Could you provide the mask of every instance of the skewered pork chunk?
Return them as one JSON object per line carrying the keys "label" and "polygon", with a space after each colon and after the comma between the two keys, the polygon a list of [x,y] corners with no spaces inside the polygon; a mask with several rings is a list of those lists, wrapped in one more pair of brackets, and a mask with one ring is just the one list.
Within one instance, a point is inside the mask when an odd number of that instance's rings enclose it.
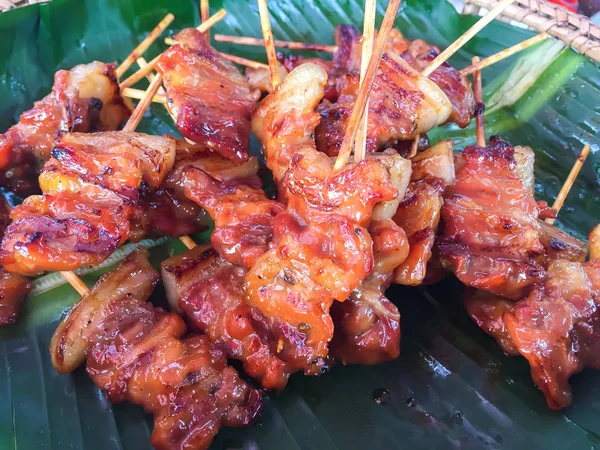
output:
{"label": "skewered pork chunk", "polygon": [[211,236],[211,244],[226,260],[232,263],[246,267],[252,266],[256,259],[266,252],[273,236],[273,218],[284,209],[283,205],[276,201],[268,199],[261,187],[260,179],[256,179],[252,186],[235,181],[220,182],[202,170],[196,167],[190,167],[184,172],[185,182],[185,195],[206,209],[215,222],[215,229]]}
{"label": "skewered pork chunk", "polygon": [[442,260],[464,284],[515,300],[523,298],[535,283],[543,281],[547,275],[543,266],[544,248],[540,240],[541,230],[538,220],[543,211],[531,194],[523,185],[516,171],[513,148],[499,138],[493,137],[488,148],[467,147],[460,158],[456,173],[456,183],[446,189],[444,205],[442,209],[442,231],[438,239],[438,246]]}
{"label": "skewered pork chunk", "polygon": [[385,290],[391,285],[393,272],[409,255],[409,245],[404,231],[391,220],[374,220],[368,228],[373,241],[375,263],[373,271],[350,296],[346,301],[333,303],[331,313],[335,326],[335,331],[331,346],[331,354],[345,364],[378,364],[397,358],[400,353],[400,315],[397,308],[385,295]]}
{"label": "skewered pork chunk", "polygon": [[21,114],[20,121],[0,136],[0,186],[7,188],[22,196],[28,196],[39,192],[37,177],[44,163],[49,159],[56,135],[60,132],[89,132],[114,130],[129,117],[130,111],[124,104],[119,89],[114,65],[97,62],[84,65],[79,65],[68,71],[62,70],[55,74],[54,85],[50,94],[34,104],[34,108]]}
{"label": "skewered pork chunk", "polygon": [[163,53],[156,65],[158,71],[163,77],[168,99],[169,108],[176,120],[177,127],[184,137],[218,152],[226,158],[239,163],[249,158],[248,152],[250,140],[250,118],[260,95],[259,91],[251,88],[246,79],[233,64],[218,54],[205,40],[201,32],[195,29],[185,29],[175,36],[178,43]]}
{"label": "skewered pork chunk", "polygon": [[426,278],[434,250],[435,237],[440,219],[440,213],[443,203],[443,192],[445,187],[454,183],[456,179],[452,147],[452,141],[441,141],[433,147],[416,155],[412,160],[412,172],[411,181],[405,194],[393,218],[396,223],[402,227],[408,237],[410,249],[408,256],[394,271],[394,283],[412,286],[422,284]]}
{"label": "skewered pork chunk", "polygon": [[[0,267],[0,326],[14,323],[16,321],[19,309],[22,303],[31,289],[31,285],[28,279],[20,275],[6,272],[3,267]],[[0,199],[0,239],[1,239],[7,226],[10,222],[9,214],[10,208],[3,199]]]}
{"label": "skewered pork chunk", "polygon": [[275,216],[272,248],[258,259],[247,274],[245,287],[254,325],[265,342],[269,342],[272,350],[295,370],[303,370],[307,374],[320,374],[327,368],[328,347],[333,335],[333,324],[328,312],[334,300],[344,301],[355,290],[373,269],[372,241],[368,232],[361,224],[368,223],[376,203],[395,200],[398,193],[392,184],[388,170],[382,162],[372,159],[350,164],[333,174],[333,163],[327,156],[317,151],[311,133],[318,120],[313,110],[322,97],[327,79],[324,69],[313,64],[305,64],[290,72],[278,89],[261,103],[253,120],[253,129],[265,147],[265,155],[279,185],[281,198],[288,202],[288,210]]}
{"label": "skewered pork chunk", "polygon": [[247,184],[253,186],[260,185],[260,180],[257,175],[258,167],[258,161],[256,157],[251,157],[245,162],[237,164],[202,145],[193,145],[179,139],[176,147],[175,164],[159,188],[153,188],[145,183],[141,185],[139,206],[134,215],[130,240],[136,242],[147,236],[165,236],[178,237],[196,233],[205,230],[213,224],[208,212],[199,205],[185,196],[185,172],[193,168],[204,171],[212,177],[224,183],[230,183]]}
{"label": "skewered pork chunk", "polygon": [[142,180],[152,186],[159,186],[172,167],[175,153],[175,142],[170,138],[123,132],[104,132],[92,134],[66,134],[60,137],[40,177],[40,185],[44,193],[40,196],[31,196],[11,212],[12,222],[3,238],[0,260],[6,270],[26,274],[35,274],[43,271],[72,270],[83,265],[96,265],[104,260],[129,237],[131,217],[138,203],[139,187]]}
{"label": "skewered pork chunk", "polygon": [[180,317],[144,302],[158,280],[158,275],[147,260],[147,250],[138,249],[113,271],[103,276],[90,293],[80,300],[57,330],[51,342],[50,350],[53,362],[60,372],[70,372],[87,358],[87,372],[96,385],[104,391],[112,402],[128,401],[143,406],[145,411],[154,415],[154,429],[150,442],[158,450],[186,449],[203,450],[208,448],[213,438],[222,426],[245,426],[259,414],[262,396],[240,379],[236,371],[226,365],[226,358],[222,351],[210,344],[205,335],[186,335],[186,326]]}
{"label": "skewered pork chunk", "polygon": [[[382,58],[369,98],[369,107],[367,137],[367,150],[372,152],[385,147],[399,140],[409,140],[445,122],[450,115],[451,105],[446,95],[435,83],[417,72],[406,62],[393,53],[385,53]],[[359,82],[358,72],[347,74],[336,81],[338,96],[335,104],[326,100],[318,107],[322,120],[316,130],[317,148],[331,156],[337,155],[346,130],[347,124],[358,92]]]}
{"label": "skewered pork chunk", "polygon": [[268,345],[262,342],[251,321],[250,308],[245,302],[244,283],[247,269],[234,265],[227,261],[213,249],[199,246],[171,258],[161,263],[163,279],[171,308],[182,313],[192,330],[205,333],[213,343],[224,351],[229,358],[240,360],[246,373],[259,381],[264,388],[282,390],[286,385],[290,370],[287,366]]}

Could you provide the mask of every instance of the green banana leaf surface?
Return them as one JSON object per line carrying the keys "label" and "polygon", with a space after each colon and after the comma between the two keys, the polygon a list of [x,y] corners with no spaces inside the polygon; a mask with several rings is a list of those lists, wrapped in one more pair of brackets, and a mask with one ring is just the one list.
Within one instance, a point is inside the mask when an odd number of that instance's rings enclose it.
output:
{"label": "green banana leaf surface", "polygon": [[[600,372],[586,371],[572,378],[574,405],[560,412],[547,410],[543,396],[532,383],[525,359],[505,356],[492,339],[479,330],[463,312],[460,283],[450,279],[429,288],[390,288],[389,295],[402,313],[402,353],[398,360],[375,367],[338,365],[321,378],[294,375],[284,393],[266,396],[263,417],[254,427],[222,430],[212,445],[216,449],[447,449],[600,448]],[[600,221],[599,182],[600,73],[597,64],[551,40],[484,70],[484,95],[489,107],[486,117],[487,135],[498,134],[516,145],[529,145],[536,151],[536,192],[538,199],[552,202],[583,144],[590,144],[593,150],[573,188],[557,224],[582,238]],[[147,449],[153,421],[140,408],[127,404],[111,405],[81,369],[69,376],[58,374],[51,366],[47,345],[59,321],[78,296],[70,286],[64,285],[31,295],[23,309],[18,324],[0,329],[0,450],[71,449]],[[198,2],[189,0],[57,0],[0,14],[0,131],[17,121],[18,115],[49,91],[55,70],[94,60],[120,61],[169,11],[176,16],[169,32],[198,24]],[[364,2],[356,0],[268,0],[275,38],[320,43],[333,43],[333,26],[347,22],[361,28]],[[410,39],[420,38],[443,48],[462,35],[478,18],[459,15],[447,0],[404,0],[395,25]],[[491,23],[450,60],[458,69],[468,65],[474,55],[486,57],[531,36],[532,32],[501,22]],[[211,0],[212,13],[226,7],[228,17],[213,28],[212,32],[260,37],[259,14],[255,0]],[[155,105],[145,118],[139,130],[159,134],[176,133],[168,116]],[[430,133],[431,141],[452,137],[460,149],[474,141],[474,128],[441,127]],[[152,260],[157,266],[161,260],[185,249],[176,239],[151,243]],[[264,49],[216,43],[217,49],[264,62]],[[146,55],[151,58],[166,47],[159,38]],[[151,300],[164,305],[164,293],[159,286]],[[105,268],[83,276],[90,286]],[[378,2],[378,24],[388,2]],[[206,234],[195,237],[206,241]]]}

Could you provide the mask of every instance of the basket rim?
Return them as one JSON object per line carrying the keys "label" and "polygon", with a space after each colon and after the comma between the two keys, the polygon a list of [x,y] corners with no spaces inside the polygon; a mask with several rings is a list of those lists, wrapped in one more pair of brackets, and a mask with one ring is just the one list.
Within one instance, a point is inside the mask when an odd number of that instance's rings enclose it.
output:
{"label": "basket rim", "polygon": [[[590,18],[570,11],[559,5],[550,3],[544,0],[517,0],[503,11],[499,17],[516,21],[522,23],[528,27],[539,32],[545,32],[561,40],[578,52],[597,62],[600,62],[600,28],[592,22]],[[474,11],[472,7],[490,9],[498,4],[499,0],[463,0],[465,5],[464,13]]]}

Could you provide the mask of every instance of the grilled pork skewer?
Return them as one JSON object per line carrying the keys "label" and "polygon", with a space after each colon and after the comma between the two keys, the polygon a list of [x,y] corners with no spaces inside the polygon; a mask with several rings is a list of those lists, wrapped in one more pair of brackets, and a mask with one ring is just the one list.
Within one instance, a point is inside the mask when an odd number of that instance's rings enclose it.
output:
{"label": "grilled pork skewer", "polygon": [[116,130],[119,125],[129,117],[130,111],[124,104],[119,89],[114,65],[97,62],[84,65],[79,65],[68,71],[64,70],[58,71],[55,75],[52,92],[20,116],[20,121],[0,136],[0,185],[22,196],[28,196],[39,192],[37,177],[44,164],[50,157],[56,135],[60,132],[91,132]]}
{"label": "grilled pork skewer", "polygon": [[50,345],[51,360],[60,373],[70,373],[87,360],[86,369],[93,382],[104,391],[112,402],[126,401],[143,406],[145,411],[154,415],[154,428],[150,443],[159,450],[184,449],[206,449],[222,426],[245,426],[258,416],[261,408],[261,394],[241,380],[235,370],[227,366],[225,355],[204,336],[189,334],[182,319],[174,313],[170,313],[145,302],[160,278],[147,259],[147,250],[140,248],[125,259],[117,268],[103,276],[88,294],[74,306],[55,332]]}

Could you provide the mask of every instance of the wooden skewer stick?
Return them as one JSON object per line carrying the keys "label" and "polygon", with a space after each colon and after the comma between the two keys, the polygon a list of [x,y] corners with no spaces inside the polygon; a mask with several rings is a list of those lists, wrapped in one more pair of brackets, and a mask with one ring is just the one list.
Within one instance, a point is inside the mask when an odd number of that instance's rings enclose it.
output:
{"label": "wooden skewer stick", "polygon": [[131,66],[135,62],[138,57],[142,56],[145,52],[152,44],[164,31],[172,22],[175,18],[173,14],[169,14],[159,22],[159,23],[141,43],[133,50],[116,70],[117,77],[121,78],[124,74]]}
{"label": "wooden skewer stick", "polygon": [[156,94],[162,83],[162,76],[158,75],[152,80],[146,92],[146,98],[141,99],[122,131],[125,132],[131,132],[135,130],[139,124],[148,107],[152,103],[152,99]]}
{"label": "wooden skewer stick", "polygon": [[[552,207],[558,213],[562,207],[570,190],[572,187],[586,159],[590,152],[591,148],[589,145],[585,145],[579,155],[559,193]],[[550,224],[554,224],[556,219],[549,218],[545,221]]]}
{"label": "wooden skewer stick", "polygon": [[[269,69],[269,65],[262,63],[235,55],[219,52],[224,58],[237,64],[255,69],[266,68],[264,69]],[[165,44],[170,46],[179,44],[179,42],[172,38],[165,38]]]}
{"label": "wooden skewer stick", "polygon": [[269,65],[248,59],[234,55],[229,54],[220,52],[220,55],[226,59],[240,65],[255,69],[269,69]]}
{"label": "wooden skewer stick", "polygon": [[266,50],[268,61],[271,78],[271,80],[273,91],[279,85],[280,81],[278,70],[278,63],[275,49],[267,4],[267,0],[257,0],[259,9],[262,34],[264,39],[264,45]]}
{"label": "wooden skewer stick", "polygon": [[481,70],[509,57],[534,45],[544,40],[550,36],[546,33],[542,33],[497,53],[480,61],[476,64],[473,64],[462,69],[459,71],[465,76],[473,73],[478,70]]}
{"label": "wooden skewer stick", "polygon": [[[140,68],[146,67],[145,66],[149,63],[142,57],[141,57],[137,59],[137,63]],[[159,96],[160,95],[165,95],[166,97],[166,92],[164,88],[161,86],[158,91]],[[147,76],[147,79],[151,82],[152,82],[155,76],[155,74],[151,73]]]}
{"label": "wooden skewer stick", "polygon": [[379,64],[384,51],[385,46],[391,32],[401,0],[390,0],[387,7],[386,11],[364,78],[364,82],[360,85],[355,104],[351,114],[340,150],[334,165],[334,170],[338,170],[346,164],[349,158],[355,138],[358,126],[365,112],[369,93],[373,85]]}
{"label": "wooden skewer stick", "polygon": [[[283,48],[297,50],[306,50],[319,51],[333,53],[337,51],[338,47],[333,45],[315,44],[299,42],[278,40],[273,40],[273,43],[276,48]],[[259,38],[227,35],[219,34],[215,34],[214,37],[215,41],[244,45],[257,46],[264,46],[264,40]]]}
{"label": "wooden skewer stick", "polygon": [[[473,88],[476,105],[476,114],[475,118],[476,122],[476,144],[480,147],[485,147],[486,143],[484,123],[484,111],[485,107],[483,103],[482,92],[482,85],[481,72],[478,70],[473,73]],[[476,56],[471,59],[474,66],[481,60]]]}
{"label": "wooden skewer stick", "polygon": [[[209,20],[210,14],[209,0],[200,0],[200,8],[201,22],[203,23]],[[210,31],[206,30],[204,33],[205,40],[210,43]]]}
{"label": "wooden skewer stick", "polygon": [[[137,89],[131,88],[124,88],[121,93],[124,97],[135,99],[143,99],[145,95],[145,91]],[[166,99],[165,95],[161,94],[157,94],[152,98],[152,102],[166,104],[167,99]]]}
{"label": "wooden skewer stick", "polygon": [[[154,67],[158,60],[160,56],[159,55],[148,63],[146,67],[137,71],[121,83],[120,84],[120,88],[123,89],[132,86],[144,78],[150,73],[154,70]],[[201,32],[203,32],[209,29],[224,18],[226,15],[226,11],[223,9],[216,13],[212,16],[208,20],[196,28]]]}
{"label": "wooden skewer stick", "polygon": [[[371,58],[373,46],[376,11],[376,0],[366,0],[364,17],[361,60],[360,77],[360,86],[364,83],[367,67]],[[366,155],[366,145],[368,118],[368,97],[366,101],[365,111],[359,126],[354,147],[354,161],[359,162],[365,159]]]}
{"label": "wooden skewer stick", "polygon": [[435,58],[429,66],[423,70],[422,74],[428,76],[451,57],[457,51],[478,33],[511,4],[517,0],[502,0],[461,36]]}
{"label": "wooden skewer stick", "polygon": [[[123,129],[124,132],[131,132],[135,130],[148,107],[152,103],[152,98],[156,93],[161,85],[162,77],[159,75],[154,78],[146,92],[146,97],[139,102],[127,123]],[[85,295],[89,293],[89,289],[81,279],[72,271],[60,271],[61,275],[70,283],[81,296]]]}

